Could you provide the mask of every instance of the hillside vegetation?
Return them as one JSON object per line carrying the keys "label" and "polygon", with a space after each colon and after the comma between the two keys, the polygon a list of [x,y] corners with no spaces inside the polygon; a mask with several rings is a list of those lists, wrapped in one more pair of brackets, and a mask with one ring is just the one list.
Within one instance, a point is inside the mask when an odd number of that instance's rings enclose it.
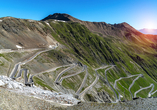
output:
{"label": "hillside vegetation", "polygon": [[[42,36],[50,36],[53,41],[59,43],[59,47],[57,49],[42,53],[36,57],[36,58],[22,66],[22,68],[26,68],[30,70],[30,74],[34,74],[52,68],[63,65],[76,63],[79,64],[64,73],[61,77],[73,74],[82,70],[84,64],[88,67],[84,71],[74,76],[65,78],[60,84],[56,84],[55,81],[59,73],[68,67],[63,67],[59,68],[54,71],[50,72],[46,72],[37,76],[33,77],[35,84],[45,89],[49,89],[53,91],[68,93],[73,95],[81,100],[87,101],[106,102],[113,102],[121,96],[121,100],[132,100],[135,92],[142,88],[149,87],[152,83],[154,86],[153,92],[157,90],[157,72],[156,68],[157,60],[156,61],[157,54],[156,49],[151,46],[156,44],[152,40],[146,39],[144,35],[137,32],[133,29],[124,24],[115,25],[114,33],[119,33],[112,35],[105,35],[99,32],[92,32],[84,25],[77,22],[67,21],[69,22],[57,21],[50,19],[44,21],[39,21],[37,23],[44,34]],[[146,98],[153,87],[151,86],[150,88],[142,90],[136,94],[136,97],[141,97]],[[1,54],[1,58],[5,58],[10,63],[14,62],[9,53],[7,54]],[[126,77],[118,81],[117,80],[116,88],[114,88],[115,79],[116,80],[123,77]],[[104,67],[103,69],[99,69],[96,75],[95,69],[100,67]],[[82,95],[77,95],[78,89],[80,94],[84,91],[86,92]],[[5,65],[1,62],[1,67],[2,71]],[[153,97],[157,96],[157,92],[151,95]],[[27,53],[17,53],[20,55],[24,55]],[[144,76],[137,78],[139,75],[141,74]],[[135,82],[130,88],[130,86],[134,80]],[[81,85],[83,85],[80,90],[79,89]],[[6,68],[9,67],[8,63]],[[37,33],[39,31],[34,31]],[[92,86],[88,88],[91,84]],[[86,82],[83,84],[81,83]]]}

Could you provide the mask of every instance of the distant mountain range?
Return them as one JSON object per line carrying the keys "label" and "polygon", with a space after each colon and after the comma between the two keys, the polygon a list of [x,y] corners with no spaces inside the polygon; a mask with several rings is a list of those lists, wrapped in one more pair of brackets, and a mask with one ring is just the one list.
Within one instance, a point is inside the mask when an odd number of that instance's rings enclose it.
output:
{"label": "distant mountain range", "polygon": [[146,34],[150,34],[157,35],[157,29],[149,29],[146,28],[139,30],[141,33]]}

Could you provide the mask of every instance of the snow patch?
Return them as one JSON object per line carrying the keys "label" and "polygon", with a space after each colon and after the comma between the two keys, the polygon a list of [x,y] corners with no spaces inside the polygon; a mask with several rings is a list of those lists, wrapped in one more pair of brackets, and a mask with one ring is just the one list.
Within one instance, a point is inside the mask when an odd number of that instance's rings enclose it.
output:
{"label": "snow patch", "polygon": [[50,24],[47,22],[45,23],[51,28]]}
{"label": "snow patch", "polygon": [[53,20],[56,21],[61,22],[65,22],[67,21],[59,20]]}
{"label": "snow patch", "polygon": [[120,95],[121,98],[124,98],[122,97],[124,96]]}
{"label": "snow patch", "polygon": [[22,48],[22,47],[18,45],[15,46],[20,49]]}
{"label": "snow patch", "polygon": [[48,47],[53,49],[57,48],[59,44],[57,42],[56,45],[48,45],[50,46]]}
{"label": "snow patch", "polygon": [[3,20],[0,20],[1,23]]}
{"label": "snow patch", "polygon": [[52,45],[49,45],[49,48],[52,48]]}
{"label": "snow patch", "polygon": [[47,21],[46,24],[50,26],[50,25]]}
{"label": "snow patch", "polygon": [[27,21],[31,22],[35,22],[35,20],[30,20],[30,19]]}
{"label": "snow patch", "polygon": [[4,82],[0,80],[0,86],[4,86],[6,84]]}
{"label": "snow patch", "polygon": [[61,93],[53,92],[52,92],[48,90],[44,90],[38,87],[37,88],[34,84],[32,87],[25,86],[23,83],[17,82],[17,81],[7,77],[8,76],[0,76],[0,86],[2,87],[6,87],[6,89],[8,89],[13,92],[20,93],[31,97],[35,97],[36,98],[45,100],[51,102],[55,102],[59,103],[63,105],[70,106],[77,104],[80,101],[76,99],[70,94],[64,94],[60,92]]}

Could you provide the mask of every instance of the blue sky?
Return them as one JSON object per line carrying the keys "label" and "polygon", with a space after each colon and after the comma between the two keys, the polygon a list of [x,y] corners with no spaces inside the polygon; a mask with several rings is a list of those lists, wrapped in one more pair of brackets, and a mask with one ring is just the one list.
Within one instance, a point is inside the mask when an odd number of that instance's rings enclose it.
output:
{"label": "blue sky", "polygon": [[10,16],[20,18],[32,19],[36,20],[40,20],[49,15],[49,14],[58,13],[66,13],[71,15],[79,19],[87,21],[96,21],[98,22],[103,21],[111,24],[125,22],[129,23],[132,26],[137,29],[148,28],[156,28],[157,30],[157,0],[1,0],[0,3],[0,17]]}

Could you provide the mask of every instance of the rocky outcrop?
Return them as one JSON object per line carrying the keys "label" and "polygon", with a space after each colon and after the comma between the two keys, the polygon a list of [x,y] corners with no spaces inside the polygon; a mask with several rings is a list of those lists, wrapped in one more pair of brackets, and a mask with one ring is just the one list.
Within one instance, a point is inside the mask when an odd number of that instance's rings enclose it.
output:
{"label": "rocky outcrop", "polygon": [[81,21],[67,14],[55,13],[55,14],[47,16],[46,18],[42,19],[42,21],[45,21],[51,19],[61,20],[66,21]]}
{"label": "rocky outcrop", "polygon": [[97,100],[97,102],[111,102],[108,95],[103,91],[102,92],[98,92],[97,95],[99,96],[95,96],[95,100]]}

